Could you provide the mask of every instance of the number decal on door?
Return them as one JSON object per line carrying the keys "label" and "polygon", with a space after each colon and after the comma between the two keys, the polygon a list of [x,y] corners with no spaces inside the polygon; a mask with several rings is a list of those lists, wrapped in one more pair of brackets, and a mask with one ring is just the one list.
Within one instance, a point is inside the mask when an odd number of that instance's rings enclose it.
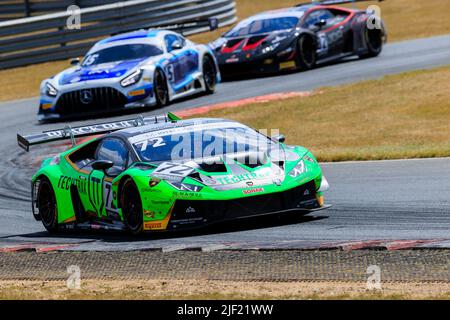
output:
{"label": "number decal on door", "polygon": [[169,63],[166,67],[166,72],[169,82],[174,83],[175,81],[175,75],[174,68],[173,64],[171,64]]}
{"label": "number decal on door", "polygon": [[113,206],[112,207],[113,202],[112,191],[112,184],[108,182],[105,182],[104,185],[104,190],[105,208],[107,210],[112,210]]}

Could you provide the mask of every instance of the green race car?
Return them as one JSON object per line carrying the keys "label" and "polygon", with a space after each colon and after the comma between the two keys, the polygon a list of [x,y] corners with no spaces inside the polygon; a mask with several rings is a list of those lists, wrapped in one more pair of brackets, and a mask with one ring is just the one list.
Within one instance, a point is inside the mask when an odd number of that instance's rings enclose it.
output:
{"label": "green race car", "polygon": [[[255,216],[280,213],[302,214],[330,207],[324,204],[323,191],[328,190],[328,184],[314,156],[304,147],[285,145],[283,135],[269,137],[240,123],[228,120],[203,118],[182,120],[170,113],[161,117],[141,118],[44,132],[36,135],[22,136],[18,134],[18,144],[27,151],[31,145],[72,138],[73,148],[43,161],[41,167],[32,178],[32,204],[34,217],[42,222],[48,231],[53,232],[63,229],[91,229],[124,230],[136,234],[148,231],[178,230],[204,226],[212,223]],[[79,145],[74,145],[77,137],[98,135]]]}

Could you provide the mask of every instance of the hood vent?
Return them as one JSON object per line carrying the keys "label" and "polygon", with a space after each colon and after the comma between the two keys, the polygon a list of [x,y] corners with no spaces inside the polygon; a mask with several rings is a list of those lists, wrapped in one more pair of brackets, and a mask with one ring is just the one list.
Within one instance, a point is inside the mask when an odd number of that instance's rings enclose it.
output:
{"label": "hood vent", "polygon": [[242,155],[238,155],[234,157],[234,160],[238,162],[239,163],[251,168],[255,168],[263,165],[267,163],[267,158],[265,154],[266,153],[243,153]]}
{"label": "hood vent", "polygon": [[243,38],[238,38],[236,39],[231,39],[226,42],[226,46],[227,48],[231,48],[235,46],[244,40]]}
{"label": "hood vent", "polygon": [[201,170],[207,172],[227,172],[227,169],[224,163],[222,162],[218,163],[214,163],[216,162],[209,164],[204,162],[202,163],[198,163],[200,171]]}
{"label": "hood vent", "polygon": [[259,36],[253,36],[249,38],[246,45],[253,45],[261,41],[266,38],[267,38],[267,35],[261,35]]}

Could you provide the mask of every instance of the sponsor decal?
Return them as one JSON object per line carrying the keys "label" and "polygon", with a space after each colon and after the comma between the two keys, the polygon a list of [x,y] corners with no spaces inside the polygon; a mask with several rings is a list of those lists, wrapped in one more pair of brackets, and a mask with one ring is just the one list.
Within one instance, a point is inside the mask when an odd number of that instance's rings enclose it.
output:
{"label": "sponsor decal", "polygon": [[167,228],[169,221],[171,217],[171,213],[173,209],[173,206],[172,206],[169,212],[164,219],[155,221],[144,221],[143,228],[145,230],[164,230]]}
{"label": "sponsor decal", "polygon": [[295,61],[288,61],[280,63],[280,69],[287,69],[296,67],[296,65]]}
{"label": "sponsor decal", "polygon": [[235,55],[232,56],[226,60],[225,59],[225,63],[230,63],[239,62],[239,58]]}
{"label": "sponsor decal", "polygon": [[246,184],[251,187],[251,185],[252,187],[254,183],[251,181],[247,181]]}
{"label": "sponsor decal", "polygon": [[[112,123],[107,123],[90,126],[72,128],[73,135],[89,134],[99,132],[103,132],[106,130],[122,129],[124,128],[135,127],[136,123],[135,120],[129,120],[125,121],[120,121]],[[63,130],[57,130],[55,131],[49,131],[44,133],[49,137],[66,137],[67,133]]]}
{"label": "sponsor decal", "polygon": [[133,97],[138,96],[145,95],[145,89],[141,89],[137,90],[131,91],[128,93],[128,96]]}
{"label": "sponsor decal", "polygon": [[87,188],[86,181],[81,179],[73,178],[66,176],[60,176],[57,186],[60,189],[65,190],[69,190],[71,185],[75,185],[80,193],[85,194],[87,194]]}
{"label": "sponsor decal", "polygon": [[151,200],[151,203],[157,205],[166,205],[170,203],[168,200]]}
{"label": "sponsor decal", "polygon": [[144,216],[148,218],[154,219],[155,217],[155,212],[147,210],[144,210]]}
{"label": "sponsor decal", "polygon": [[241,182],[245,181],[261,179],[267,178],[272,173],[269,171],[261,171],[256,173],[254,172],[245,173],[237,175],[231,176],[226,176],[214,177],[214,178],[219,184],[224,185],[232,184]]}
{"label": "sponsor decal", "polygon": [[252,188],[254,189],[243,190],[243,194],[247,195],[250,194],[264,192],[264,188]]}
{"label": "sponsor decal", "polygon": [[185,213],[195,213],[196,212],[195,208],[189,207],[185,210]]}
{"label": "sponsor decal", "polygon": [[201,193],[193,192],[176,191],[172,193],[174,194],[173,195],[178,198],[184,198],[182,197],[189,198],[201,198],[203,197]]}
{"label": "sponsor decal", "polygon": [[144,230],[161,230],[165,229],[163,225],[163,222],[144,222]]}

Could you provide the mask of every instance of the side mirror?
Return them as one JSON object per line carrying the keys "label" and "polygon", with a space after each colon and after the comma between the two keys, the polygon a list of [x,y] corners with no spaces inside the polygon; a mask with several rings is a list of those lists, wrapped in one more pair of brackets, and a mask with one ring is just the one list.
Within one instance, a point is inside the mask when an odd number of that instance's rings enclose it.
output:
{"label": "side mirror", "polygon": [[72,66],[76,66],[80,64],[80,60],[79,58],[75,58],[71,60],[70,59],[70,63]]}
{"label": "side mirror", "polygon": [[271,138],[272,140],[280,143],[284,143],[286,138],[283,134],[279,134],[279,135],[272,136]]}
{"label": "side mirror", "polygon": [[183,47],[183,45],[181,41],[177,40],[173,42],[171,46],[171,51],[178,50],[182,49]]}
{"label": "side mirror", "polygon": [[322,27],[326,25],[326,21],[325,19],[321,19],[321,20],[315,23],[314,25],[320,29],[322,29]]}
{"label": "side mirror", "polygon": [[114,164],[112,161],[106,160],[97,160],[92,163],[92,168],[95,170],[105,171],[111,168]]}

